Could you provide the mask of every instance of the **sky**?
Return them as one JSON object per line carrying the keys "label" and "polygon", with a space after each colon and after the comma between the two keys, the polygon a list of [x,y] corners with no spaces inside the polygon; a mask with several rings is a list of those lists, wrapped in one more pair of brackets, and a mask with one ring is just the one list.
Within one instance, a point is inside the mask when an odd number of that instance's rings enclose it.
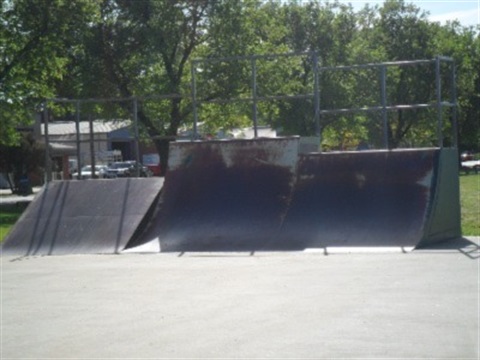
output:
{"label": "sky", "polygon": [[[414,4],[423,10],[430,12],[429,19],[431,21],[440,22],[441,24],[445,24],[447,20],[459,20],[463,26],[480,25],[480,0],[406,0],[405,2]],[[346,3],[351,3],[357,11],[367,3],[371,5],[378,4],[382,4],[384,0],[341,0]]]}

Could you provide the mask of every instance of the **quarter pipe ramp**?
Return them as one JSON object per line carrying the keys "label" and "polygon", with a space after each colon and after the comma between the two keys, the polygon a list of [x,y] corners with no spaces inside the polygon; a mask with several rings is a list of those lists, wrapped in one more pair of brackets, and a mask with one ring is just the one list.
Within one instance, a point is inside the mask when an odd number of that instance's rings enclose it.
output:
{"label": "quarter pipe ramp", "polygon": [[119,253],[139,230],[158,196],[163,184],[163,179],[155,178],[139,179],[127,178],[114,180],[56,181],[47,184],[27,208],[24,213],[5,240],[1,250],[4,255],[50,255],[100,253]]}
{"label": "quarter pipe ramp", "polygon": [[298,138],[171,143],[170,169],[166,177],[164,190],[150,226],[135,245],[158,240],[162,251],[280,250],[331,247],[416,247],[460,236],[460,213],[456,149],[422,149],[298,154]]}

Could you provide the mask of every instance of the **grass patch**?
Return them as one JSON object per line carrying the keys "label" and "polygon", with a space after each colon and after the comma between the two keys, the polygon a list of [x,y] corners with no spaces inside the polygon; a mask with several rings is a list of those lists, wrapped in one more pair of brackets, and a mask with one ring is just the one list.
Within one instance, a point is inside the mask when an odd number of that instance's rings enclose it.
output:
{"label": "grass patch", "polygon": [[460,192],[461,208],[462,230],[462,234],[468,236],[480,236],[480,174],[461,175],[460,176]]}
{"label": "grass patch", "polygon": [[26,206],[18,205],[0,205],[0,243],[2,242],[22,213]]}

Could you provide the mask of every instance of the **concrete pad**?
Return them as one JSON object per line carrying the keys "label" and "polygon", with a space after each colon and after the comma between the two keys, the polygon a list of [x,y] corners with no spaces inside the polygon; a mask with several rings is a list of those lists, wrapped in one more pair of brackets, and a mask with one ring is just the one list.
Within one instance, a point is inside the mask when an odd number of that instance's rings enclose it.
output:
{"label": "concrete pad", "polygon": [[76,255],[14,258],[1,257],[1,358],[121,359],[134,358],[368,358],[434,358],[477,359],[479,355],[479,247],[471,242],[460,248],[448,247],[403,253],[350,254],[326,255],[319,253],[289,252],[223,254],[180,253],[102,255]]}

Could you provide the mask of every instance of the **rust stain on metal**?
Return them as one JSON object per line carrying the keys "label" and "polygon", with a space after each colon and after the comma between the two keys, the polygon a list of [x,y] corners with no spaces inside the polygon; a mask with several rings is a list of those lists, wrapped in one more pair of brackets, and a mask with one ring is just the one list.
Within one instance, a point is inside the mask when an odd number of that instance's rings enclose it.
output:
{"label": "rust stain on metal", "polygon": [[370,151],[366,152],[298,154],[298,138],[283,139],[198,142],[173,144],[171,150],[173,165],[166,177],[160,217],[160,237],[163,251],[302,249],[309,247],[342,246],[415,246],[422,237],[432,198],[440,149],[428,149],[408,151]]}
{"label": "rust stain on metal", "polygon": [[342,246],[413,246],[420,240],[431,197],[432,183],[423,179],[432,179],[435,165],[438,161],[438,150],[429,151],[389,151],[300,155],[298,167],[298,176],[293,199],[284,226],[282,234],[291,239],[300,238],[303,247]]}
{"label": "rust stain on metal", "polygon": [[268,139],[182,143],[173,144],[171,151],[174,162],[168,173],[164,189],[163,206],[166,211],[161,215],[163,240],[162,249],[171,249],[180,250],[187,247],[197,249],[246,249],[251,250],[266,247],[273,241],[272,236],[280,227],[295,179],[295,167],[297,159],[298,138],[287,138],[274,141]]}

